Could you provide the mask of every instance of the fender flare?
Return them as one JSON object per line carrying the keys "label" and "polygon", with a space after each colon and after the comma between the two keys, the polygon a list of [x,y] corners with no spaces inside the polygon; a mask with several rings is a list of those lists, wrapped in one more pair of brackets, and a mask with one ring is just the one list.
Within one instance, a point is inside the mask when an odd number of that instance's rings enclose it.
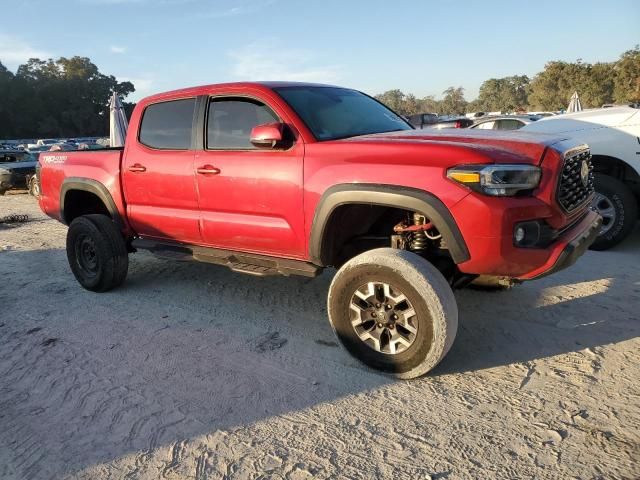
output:
{"label": "fender flare", "polygon": [[69,225],[64,212],[65,200],[67,193],[71,191],[78,190],[88,192],[94,194],[100,199],[107,209],[113,220],[117,224],[120,229],[124,228],[124,223],[115,203],[111,195],[105,186],[101,183],[95,180],[81,177],[68,177],[63,182],[60,191],[60,214],[63,221],[66,225]]}
{"label": "fender flare", "polygon": [[325,236],[325,231],[332,214],[338,207],[348,204],[367,204],[400,208],[420,213],[424,215],[431,221],[441,233],[455,263],[460,264],[470,259],[470,255],[464,239],[451,213],[441,200],[431,193],[417,189],[392,185],[368,184],[341,184],[330,187],[321,197],[315,211],[309,244],[309,253],[311,261],[318,265],[326,265]]}

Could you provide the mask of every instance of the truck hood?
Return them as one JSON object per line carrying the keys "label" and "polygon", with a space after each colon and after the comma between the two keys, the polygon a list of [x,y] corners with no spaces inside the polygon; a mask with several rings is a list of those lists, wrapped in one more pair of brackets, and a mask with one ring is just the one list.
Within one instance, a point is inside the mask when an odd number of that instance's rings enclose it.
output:
{"label": "truck hood", "polygon": [[422,144],[426,146],[432,144],[457,146],[483,152],[490,156],[496,163],[526,163],[538,165],[542,160],[544,153],[548,147],[567,140],[567,136],[513,131],[504,132],[485,130],[450,129],[446,130],[411,130],[365,135],[339,140],[345,142],[361,142],[369,144]]}

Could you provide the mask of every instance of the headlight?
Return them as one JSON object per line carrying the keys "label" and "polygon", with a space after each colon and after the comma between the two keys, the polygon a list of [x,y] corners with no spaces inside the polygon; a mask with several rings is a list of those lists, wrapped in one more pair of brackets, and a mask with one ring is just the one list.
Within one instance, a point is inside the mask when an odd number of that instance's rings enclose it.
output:
{"label": "headlight", "polygon": [[532,190],[537,187],[540,181],[541,171],[539,167],[527,165],[473,165],[453,167],[447,171],[447,177],[476,191],[493,196],[514,196],[520,192]]}

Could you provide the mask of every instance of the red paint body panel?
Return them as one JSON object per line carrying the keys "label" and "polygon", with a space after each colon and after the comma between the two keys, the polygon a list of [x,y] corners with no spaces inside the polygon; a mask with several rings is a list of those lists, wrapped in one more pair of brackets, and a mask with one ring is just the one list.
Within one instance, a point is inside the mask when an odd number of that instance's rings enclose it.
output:
{"label": "red paint body panel", "polygon": [[110,194],[123,221],[125,229],[125,234],[130,235],[133,231],[128,224],[120,177],[120,169],[123,151],[114,149],[110,150],[80,151],[54,152],[43,152],[38,159],[41,167],[40,180],[42,193],[39,199],[40,206],[43,211],[54,218],[62,221],[61,215],[60,196],[63,181],[68,178],[84,178],[94,180],[105,186]]}
{"label": "red paint body panel", "polygon": [[[196,168],[209,165],[221,171],[214,175],[195,175],[199,194],[200,224],[203,245],[231,250],[298,259],[306,259],[307,244],[305,236],[303,210],[303,172],[305,145],[296,129],[297,140],[289,150],[275,150],[263,149],[240,151],[212,150],[201,150],[196,153]],[[295,118],[286,104],[271,91],[260,88],[248,88],[218,87],[207,92],[213,96],[247,96],[267,104],[284,124],[295,125]]]}
{"label": "red paint body panel", "polygon": [[[340,184],[360,183],[393,185],[423,190],[439,198],[453,215],[470,253],[470,259],[458,265],[462,272],[531,278],[551,268],[568,242],[586,228],[583,221],[576,223],[577,216],[585,214],[586,206],[567,216],[557,205],[555,193],[563,153],[574,146],[562,138],[540,135],[462,130],[442,132],[409,131],[369,135],[340,140],[318,142],[297,115],[271,88],[282,83],[237,83],[197,87],[155,95],[139,102],[132,116],[124,150],[47,153],[41,156],[41,207],[48,214],[60,220],[60,190],[65,177],[81,177],[96,180],[107,188],[125,222],[125,234],[174,240],[179,242],[309,261],[309,240],[320,197],[331,187]],[[138,128],[145,108],[150,103],[199,96],[241,96],[257,99],[267,104],[294,133],[295,141],[289,150],[210,151],[206,150],[172,151],[150,149],[137,141]],[[542,181],[533,196],[524,198],[493,197],[477,194],[446,178],[447,169],[458,164],[523,163],[541,166]],[[570,224],[576,224],[547,249],[525,249],[513,247],[512,241],[514,222],[543,218],[558,231]],[[216,171],[198,173],[202,167]],[[138,166],[146,168],[144,172],[134,171]]]}

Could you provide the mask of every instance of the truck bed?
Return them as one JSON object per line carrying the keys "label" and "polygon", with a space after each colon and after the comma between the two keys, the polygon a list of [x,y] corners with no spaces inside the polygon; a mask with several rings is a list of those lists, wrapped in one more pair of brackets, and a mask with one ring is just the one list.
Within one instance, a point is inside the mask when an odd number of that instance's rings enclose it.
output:
{"label": "truck bed", "polygon": [[126,218],[126,214],[120,179],[121,164],[124,148],[119,147],[96,150],[62,151],[58,152],[43,152],[39,158],[40,172],[39,176],[41,189],[40,204],[44,212],[64,222],[61,216],[61,199],[64,195],[63,183],[74,181],[76,177],[80,183],[88,181],[83,179],[89,179],[107,190],[113,199],[122,218]]}

